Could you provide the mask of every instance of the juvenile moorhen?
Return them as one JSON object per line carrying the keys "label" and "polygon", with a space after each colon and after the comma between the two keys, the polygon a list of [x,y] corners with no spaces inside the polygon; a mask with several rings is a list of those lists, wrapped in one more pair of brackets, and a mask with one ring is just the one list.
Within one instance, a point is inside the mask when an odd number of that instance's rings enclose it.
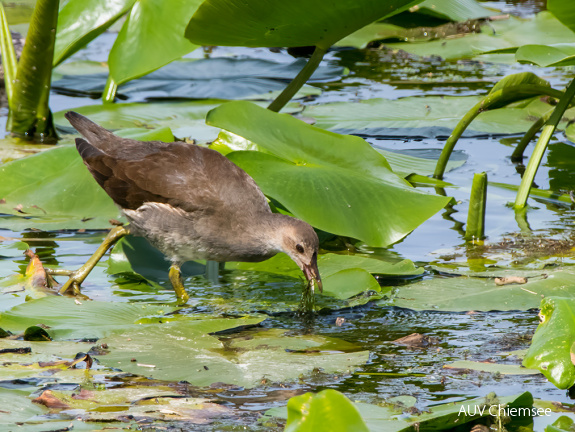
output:
{"label": "juvenile moorhen", "polygon": [[310,225],[298,219],[272,212],[265,197],[253,179],[244,171],[218,152],[199,146],[178,142],[166,143],[157,141],[145,142],[119,137],[77,113],[68,111],[65,118],[85,137],[76,139],[77,149],[88,169],[99,184],[122,210],[129,222],[129,226],[118,226],[112,229],[102,244],[90,259],[77,271],[69,272],[70,278],[59,291],[63,293],[71,289],[79,293],[79,287],[96,263],[116,241],[127,234],[142,236],[161,251],[171,262],[169,277],[179,299],[184,303],[189,297],[182,284],[180,265],[187,260],[196,260],[260,262],[284,251],[300,268],[308,281],[307,291],[315,282],[321,292],[322,284],[317,265],[318,237]]}

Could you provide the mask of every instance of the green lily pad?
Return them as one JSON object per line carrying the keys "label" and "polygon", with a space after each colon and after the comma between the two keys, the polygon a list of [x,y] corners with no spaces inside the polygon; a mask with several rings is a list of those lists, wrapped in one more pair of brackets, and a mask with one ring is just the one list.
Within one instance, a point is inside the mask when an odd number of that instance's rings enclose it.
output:
{"label": "green lily pad", "polygon": [[370,42],[389,39],[394,39],[407,40],[412,33],[413,28],[406,28],[392,23],[398,22],[404,25],[405,21],[409,22],[424,23],[419,25],[427,25],[430,16],[442,20],[457,22],[482,18],[494,15],[495,11],[485,8],[480,4],[474,0],[464,0],[455,2],[448,0],[426,0],[411,9],[386,20],[386,22],[378,22],[367,25],[338,41],[335,45],[345,47],[354,47],[362,49],[366,47]]}
{"label": "green lily pad", "polygon": [[[110,354],[98,357],[101,363],[119,368],[126,372],[138,373],[160,379],[185,380],[194,385],[203,386],[219,382],[254,388],[264,380],[275,382],[293,380],[318,368],[327,373],[349,373],[369,359],[369,353],[354,345],[332,338],[315,335],[287,336],[287,330],[273,329],[251,332],[244,337],[227,336],[223,342],[208,333],[229,328],[258,323],[260,318],[242,319],[182,320],[171,323],[148,325],[122,330],[102,340],[109,346]],[[131,358],[136,358],[138,362],[132,362]]]}
{"label": "green lily pad", "polygon": [[542,297],[554,296],[569,297],[575,297],[571,292],[572,282],[575,271],[571,268],[567,267],[548,273],[548,278],[534,278],[523,284],[515,284],[500,286],[496,286],[492,278],[478,277],[455,277],[427,279],[399,287],[391,301],[383,303],[416,310],[469,311],[490,311],[525,310],[538,308]]}
{"label": "green lily pad", "polygon": [[[3,218],[3,226],[16,230],[34,227],[45,230],[64,229],[80,229],[109,228],[109,219],[122,219],[122,215],[111,199],[97,183],[84,165],[75,146],[64,145],[0,166],[0,196],[4,201],[0,206],[0,212],[9,215],[19,216],[15,218]],[[120,132],[120,136],[143,140],[156,140],[173,141],[174,137],[169,128],[160,127],[154,130],[130,129]]]}
{"label": "green lily pad", "polygon": [[[36,404],[31,404],[29,397],[29,392],[0,387],[0,402],[3,407],[4,415],[0,416],[0,427],[10,430],[14,425],[25,421],[35,416],[43,414],[48,411],[46,408]],[[29,429],[20,429],[29,432]]]}
{"label": "green lily pad", "polygon": [[316,45],[326,49],[345,36],[378,19],[395,14],[421,2],[410,0],[390,0],[383,2],[376,0],[347,0],[329,4],[318,1],[312,4],[305,0],[293,0],[289,2],[260,0],[255,0],[247,4],[240,0],[207,0],[202,3],[190,21],[185,34],[193,43],[200,45],[242,46],[251,47],[291,47]]}
{"label": "green lily pad", "polygon": [[409,186],[406,182],[391,171],[388,163],[380,154],[359,137],[339,135],[319,129],[287,115],[274,113],[246,102],[230,102],[209,113],[206,122],[241,136],[253,142],[271,154],[253,151],[239,151],[228,154],[229,158],[245,170],[254,178],[265,194],[275,199],[297,217],[324,231],[360,239],[373,246],[386,246],[400,239],[443,207],[448,202],[449,198],[424,194]]}
{"label": "green lily pad", "polygon": [[[42,228],[46,230],[62,228],[101,228],[109,226],[109,218],[120,219],[120,213],[108,196],[97,184],[83,164],[75,148],[71,146],[62,146],[0,166],[0,196],[5,202],[0,205],[0,213],[21,216],[15,220],[4,220],[3,226],[16,228],[20,226]],[[59,193],[62,198],[55,198]]]}
{"label": "green lily pad", "polygon": [[[286,81],[294,78],[305,63],[303,59],[287,64],[261,59],[212,58],[174,62],[141,78],[120,85],[117,93],[141,98],[184,99],[270,99],[274,93],[283,90]],[[106,72],[87,75],[76,74],[64,76],[52,85],[55,90],[99,97],[104,90],[107,78]],[[334,81],[341,76],[343,68],[323,66],[316,70],[308,82]],[[299,92],[299,97],[322,93],[318,88],[306,86]]]}
{"label": "green lily pad", "polygon": [[575,384],[575,367],[573,361],[575,354],[575,298],[549,297],[542,300],[540,316],[541,322],[535,333],[530,347],[523,362],[524,367],[538,369],[546,376],[549,381],[559,388],[566,389]]}
{"label": "green lily pad", "polygon": [[55,339],[68,339],[97,338],[119,329],[126,328],[132,328],[140,320],[145,317],[161,315],[175,311],[177,308],[159,305],[120,303],[114,303],[91,301],[78,302],[73,299],[62,297],[45,297],[26,302],[0,314],[0,327],[13,332],[23,332],[27,327],[42,324],[49,326],[48,332]]}
{"label": "green lily pad", "polygon": [[[386,43],[387,47],[395,50],[399,49],[420,56],[436,55],[446,59],[471,58],[481,54],[497,50],[502,53],[514,53],[518,47],[529,44],[542,44],[571,43],[575,42],[575,34],[550,13],[545,11],[538,14],[532,19],[524,19],[512,17],[506,20],[494,21],[481,26],[481,32],[464,35],[460,37],[443,40],[434,40],[426,42],[406,43]],[[491,55],[488,60],[498,61],[498,55]]]}
{"label": "green lily pad", "polygon": [[[205,143],[217,138],[218,130],[205,124],[205,118],[207,113],[214,108],[229,101],[215,100],[201,100],[199,101],[140,103],[121,103],[85,106],[73,110],[89,118],[103,127],[113,131],[129,128],[140,128],[146,130],[168,127],[172,130],[173,134],[179,138],[191,138],[197,143]],[[74,132],[64,115],[67,110],[54,113],[54,119],[57,124],[66,127],[70,132]],[[287,112],[294,112],[302,109],[296,104],[290,104],[283,110]]]}
{"label": "green lily pad", "polygon": [[555,66],[553,67],[575,65],[575,43],[561,43],[557,44],[546,45],[534,44],[530,44],[519,47],[515,53],[516,60],[520,62],[531,63],[544,67]]}
{"label": "green lily pad", "polygon": [[[463,113],[467,112],[483,98],[476,96],[447,96],[443,97],[432,96],[428,97],[408,97],[396,100],[378,99],[365,100],[360,102],[339,102],[305,107],[304,115],[316,119],[315,126],[340,133],[349,133],[373,136],[390,137],[431,138],[447,138],[462,117]],[[489,135],[515,134],[525,132],[532,126],[534,119],[551,110],[552,106],[537,99],[525,104],[490,110],[481,113],[463,133],[462,137],[479,137]],[[566,119],[572,119],[575,115],[572,109],[566,112]]]}

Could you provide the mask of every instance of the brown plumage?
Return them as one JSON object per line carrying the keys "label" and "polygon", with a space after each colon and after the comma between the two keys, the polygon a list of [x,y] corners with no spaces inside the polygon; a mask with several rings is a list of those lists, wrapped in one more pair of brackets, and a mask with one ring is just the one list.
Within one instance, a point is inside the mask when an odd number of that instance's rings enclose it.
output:
{"label": "brown plumage", "polygon": [[85,137],[76,139],[76,146],[86,166],[100,185],[123,211],[130,222],[130,232],[145,237],[158,248],[176,265],[188,260],[205,259],[216,261],[261,261],[281,252],[287,253],[300,267],[308,280],[316,280],[321,290],[321,283],[317,267],[318,238],[311,226],[301,220],[278,214],[272,213],[263,193],[248,174],[216,151],[202,147],[179,142],[167,143],[157,141],[143,142],[119,137],[77,113],[68,112],[65,117]]}

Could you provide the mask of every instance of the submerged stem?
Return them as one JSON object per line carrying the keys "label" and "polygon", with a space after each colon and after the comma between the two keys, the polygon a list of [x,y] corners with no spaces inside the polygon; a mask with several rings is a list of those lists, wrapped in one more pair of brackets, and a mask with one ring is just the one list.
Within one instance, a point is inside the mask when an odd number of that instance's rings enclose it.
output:
{"label": "submerged stem", "polygon": [[298,74],[268,107],[268,109],[275,112],[279,112],[293,97],[312,75],[319,65],[327,51],[326,49],[316,46],[316,47],[310,59]]}

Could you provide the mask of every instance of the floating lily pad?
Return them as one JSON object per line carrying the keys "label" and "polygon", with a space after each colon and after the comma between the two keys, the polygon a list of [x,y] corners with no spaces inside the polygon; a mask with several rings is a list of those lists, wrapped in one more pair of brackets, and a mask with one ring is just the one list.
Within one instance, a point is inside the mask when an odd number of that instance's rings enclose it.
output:
{"label": "floating lily pad", "polygon": [[86,300],[81,302],[65,297],[45,297],[24,303],[0,314],[0,327],[15,332],[23,332],[27,327],[39,324],[43,324],[49,327],[48,332],[54,339],[68,339],[97,338],[122,328],[131,328],[142,318],[153,316],[160,316],[178,310],[172,307],[159,305],[99,302]]}
{"label": "floating lily pad", "polygon": [[[0,206],[0,212],[20,216],[16,219],[4,219],[3,225],[18,229],[18,227],[34,227],[46,229],[71,228],[103,228],[109,225],[108,219],[121,217],[119,211],[108,196],[97,184],[83,164],[75,148],[71,146],[63,146],[4,165],[0,167],[0,195],[4,201]],[[54,192],[60,194],[61,198],[56,198]]]}
{"label": "floating lily pad", "polygon": [[[447,138],[461,119],[463,113],[467,112],[482,99],[478,96],[447,96],[443,97],[432,96],[428,97],[409,97],[395,100],[379,99],[366,100],[359,102],[339,102],[305,107],[304,115],[316,119],[315,126],[340,133],[351,133],[372,136],[422,138]],[[480,114],[463,133],[463,137],[483,137],[493,135],[515,134],[525,132],[531,127],[535,119],[553,108],[552,106],[533,99],[530,103],[486,111]],[[575,118],[574,109],[566,112],[566,119]]]}
{"label": "floating lily pad", "polygon": [[[392,24],[396,22],[402,23],[413,21],[422,25],[427,25],[430,16],[442,20],[446,20],[458,22],[488,17],[493,15],[497,12],[486,8],[474,0],[466,0],[454,2],[449,0],[426,0],[413,7],[408,11],[402,13],[383,22],[376,22],[363,27],[339,41],[334,45],[345,47],[365,48],[369,42],[390,39],[406,39],[414,32],[410,32],[411,29]],[[425,28],[426,34],[430,29]]]}
{"label": "floating lily pad", "polygon": [[555,66],[553,67],[575,65],[575,43],[562,43],[558,44],[545,45],[535,44],[530,44],[519,47],[515,53],[516,60],[520,62],[533,63],[543,67]]}
{"label": "floating lily pad", "polygon": [[[134,329],[120,331],[102,340],[109,346],[110,354],[98,357],[102,363],[130,372],[161,379],[185,380],[194,385],[203,386],[219,382],[249,387],[260,385],[263,381],[277,382],[296,379],[302,375],[310,374],[315,368],[327,373],[349,373],[369,359],[369,353],[354,345],[332,338],[314,335],[289,336],[287,330],[273,329],[250,332],[242,337],[227,337],[222,341],[208,333],[236,326],[258,323],[261,319],[221,319],[189,321],[140,326]],[[131,358],[136,358],[137,362],[132,362]]]}
{"label": "floating lily pad", "polygon": [[[128,82],[118,87],[118,94],[140,98],[189,99],[269,99],[284,88],[287,81],[293,79],[306,62],[302,58],[289,64],[260,59],[211,58],[195,60],[174,62],[141,78]],[[85,75],[77,74],[64,76],[52,85],[54,90],[69,93],[85,94],[97,97],[101,96],[107,80],[107,73]],[[316,70],[308,82],[335,81],[343,74],[343,68],[323,66]],[[306,86],[299,92],[299,97],[322,93],[318,88]]]}
{"label": "floating lily pad", "polygon": [[547,278],[534,278],[523,284],[517,284],[497,286],[492,278],[470,277],[453,277],[428,279],[399,287],[392,300],[386,304],[417,310],[468,311],[488,311],[525,310],[538,308],[542,297],[557,296],[575,298],[575,293],[572,289],[574,269],[567,267],[562,269],[549,272]]}
{"label": "floating lily pad", "polygon": [[[483,53],[497,50],[501,52],[514,52],[516,48],[528,44],[544,44],[567,43],[575,42],[575,34],[550,13],[545,11],[538,14],[532,19],[524,19],[512,17],[506,20],[493,21],[481,27],[481,33],[473,33],[450,39],[411,43],[386,43],[387,47],[395,50],[400,49],[410,53],[422,56],[436,55],[446,59],[471,58]],[[488,58],[492,61],[498,61],[498,56],[494,55]]]}

